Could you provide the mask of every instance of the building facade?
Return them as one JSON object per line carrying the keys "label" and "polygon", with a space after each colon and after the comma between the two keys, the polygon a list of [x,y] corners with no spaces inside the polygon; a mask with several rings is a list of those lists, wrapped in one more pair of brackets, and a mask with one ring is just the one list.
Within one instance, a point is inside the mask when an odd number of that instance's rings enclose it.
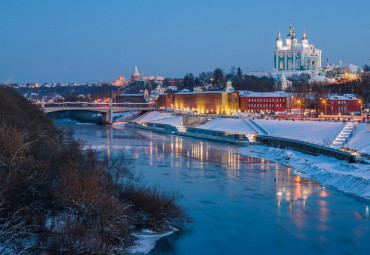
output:
{"label": "building facade", "polygon": [[339,60],[338,65],[335,66],[333,70],[334,70],[335,75],[336,79],[341,80],[351,80],[358,79],[360,76],[359,71],[359,67],[350,63],[349,65],[343,64],[342,60]]}
{"label": "building facade", "polygon": [[327,99],[322,101],[321,108],[321,112],[326,115],[348,115],[354,113],[358,113],[361,111],[362,105],[362,101],[356,97],[352,94],[347,94],[341,95],[335,94],[332,94],[328,95]]}
{"label": "building facade", "polygon": [[287,95],[283,92],[260,92],[240,91],[240,110],[244,112],[283,112],[287,110]]}
{"label": "building facade", "polygon": [[275,44],[276,48],[274,51],[274,69],[277,71],[308,71],[313,70],[317,71],[321,70],[321,57],[322,51],[315,48],[313,44],[309,44],[307,37],[306,32],[303,33],[303,37],[300,43],[299,43],[294,30],[292,27],[289,27],[289,32],[287,36],[285,41],[285,45],[283,45],[283,41],[279,32]]}
{"label": "building facade", "polygon": [[170,93],[162,93],[164,94],[159,94],[156,101],[156,107],[159,109],[173,108],[175,100],[175,98],[174,94]]}
{"label": "building facade", "polygon": [[239,93],[236,91],[207,91],[203,92],[180,92],[174,94],[174,100],[173,107],[174,109],[193,110],[202,114],[206,113],[219,114],[230,114],[239,110]]}

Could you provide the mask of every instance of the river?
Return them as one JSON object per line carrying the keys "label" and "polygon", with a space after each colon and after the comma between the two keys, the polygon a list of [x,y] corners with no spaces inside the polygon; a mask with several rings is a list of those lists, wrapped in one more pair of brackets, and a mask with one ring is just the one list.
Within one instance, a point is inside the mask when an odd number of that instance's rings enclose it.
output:
{"label": "river", "polygon": [[301,178],[292,174],[292,169],[272,162],[241,155],[236,152],[237,146],[182,137],[172,136],[128,128],[116,128],[92,125],[73,125],[74,137],[97,149],[102,150],[113,158],[118,156],[122,151],[130,155],[134,161],[137,171],[143,173],[143,180],[149,185],[157,185],[168,190],[178,191],[182,196],[179,202],[183,205],[191,219],[186,230],[177,232],[158,241],[151,254],[313,254],[370,254],[370,229],[369,202],[329,188],[321,186],[318,182]]}

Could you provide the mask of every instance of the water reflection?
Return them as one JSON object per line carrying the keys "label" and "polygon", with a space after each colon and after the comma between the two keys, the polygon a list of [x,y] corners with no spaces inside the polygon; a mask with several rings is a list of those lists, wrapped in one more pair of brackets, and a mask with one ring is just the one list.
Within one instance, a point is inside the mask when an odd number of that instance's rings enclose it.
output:
{"label": "water reflection", "polygon": [[114,129],[98,127],[89,127],[89,129],[76,129],[76,136],[100,149],[104,148],[111,156],[125,148],[136,161],[137,165],[146,171],[147,182],[178,190],[185,196],[183,202],[193,219],[193,231],[185,235],[180,233],[160,241],[153,254],[243,254],[247,247],[253,253],[265,253],[282,254],[299,252],[309,254],[320,252],[331,254],[344,253],[363,253],[370,248],[370,233],[369,204],[328,188],[323,187],[318,183],[292,174],[292,169],[264,160],[237,154],[235,146],[173,136],[159,135],[151,132],[129,129]]}
{"label": "water reflection", "polygon": [[276,164],[275,171],[275,181],[277,204],[280,209],[281,202],[286,202],[289,206],[289,211],[292,212],[293,208],[297,206],[305,208],[306,202],[308,198],[313,192],[318,191],[325,188],[316,183],[306,179],[300,178],[302,177],[292,175],[290,167],[285,170],[286,171],[281,171]]}

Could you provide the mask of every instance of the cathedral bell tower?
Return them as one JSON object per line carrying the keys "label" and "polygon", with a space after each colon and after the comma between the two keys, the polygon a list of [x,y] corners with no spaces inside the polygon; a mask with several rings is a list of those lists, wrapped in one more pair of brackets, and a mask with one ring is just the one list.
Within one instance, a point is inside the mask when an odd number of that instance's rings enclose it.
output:
{"label": "cathedral bell tower", "polygon": [[279,31],[277,36],[276,43],[276,49],[281,49],[283,45],[283,42],[282,41],[280,32]]}
{"label": "cathedral bell tower", "polygon": [[286,38],[286,46],[289,48],[291,48],[292,40],[291,41],[293,34],[293,29],[290,25],[289,30],[289,32]]}
{"label": "cathedral bell tower", "polygon": [[308,41],[306,34],[306,32],[304,31],[302,40],[302,44],[304,48],[308,48],[308,44],[309,46]]}

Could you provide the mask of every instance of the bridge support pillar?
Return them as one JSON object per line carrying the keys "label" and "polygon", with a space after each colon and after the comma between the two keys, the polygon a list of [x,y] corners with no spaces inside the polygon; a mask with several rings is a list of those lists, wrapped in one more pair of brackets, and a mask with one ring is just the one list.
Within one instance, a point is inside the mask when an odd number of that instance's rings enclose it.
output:
{"label": "bridge support pillar", "polygon": [[112,124],[113,122],[113,116],[112,103],[112,99],[110,96],[109,101],[109,108],[108,112],[109,120],[108,118],[109,122],[107,123]]}
{"label": "bridge support pillar", "polygon": [[111,108],[108,112],[109,120],[109,124],[112,124],[113,122],[113,112]]}
{"label": "bridge support pillar", "polygon": [[103,121],[105,125],[109,125],[113,123],[113,114],[112,110],[107,110],[103,115]]}

